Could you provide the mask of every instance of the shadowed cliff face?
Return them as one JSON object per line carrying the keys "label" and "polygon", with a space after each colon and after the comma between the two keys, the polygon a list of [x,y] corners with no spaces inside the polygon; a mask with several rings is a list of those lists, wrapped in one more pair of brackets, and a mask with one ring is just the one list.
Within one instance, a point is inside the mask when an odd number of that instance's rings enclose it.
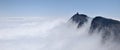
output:
{"label": "shadowed cliff face", "polygon": [[[111,19],[109,19],[99,16],[96,17],[92,19],[94,20],[91,21],[91,25],[89,31],[89,33],[93,34],[94,32],[101,33],[103,41],[110,40],[119,42],[120,40],[120,21],[115,20]],[[84,23],[88,21],[88,18],[91,18],[89,17],[88,16],[83,14],[78,14],[78,13],[74,15],[73,15],[71,19],[73,22],[78,23],[77,29],[78,28],[84,24]]]}
{"label": "shadowed cliff face", "polygon": [[91,25],[90,30],[91,33],[95,31],[93,30],[97,30],[98,32],[102,31],[103,34],[102,35],[103,40],[109,39],[112,38],[113,42],[115,40],[116,41],[120,41],[120,22],[116,20],[104,18],[99,16],[95,17],[92,21]]}
{"label": "shadowed cliff face", "polygon": [[87,18],[88,20],[88,16],[83,14],[76,13],[76,14],[71,17],[71,20],[76,23],[78,23],[78,27],[76,28],[78,28],[84,24],[84,23],[88,21]]}

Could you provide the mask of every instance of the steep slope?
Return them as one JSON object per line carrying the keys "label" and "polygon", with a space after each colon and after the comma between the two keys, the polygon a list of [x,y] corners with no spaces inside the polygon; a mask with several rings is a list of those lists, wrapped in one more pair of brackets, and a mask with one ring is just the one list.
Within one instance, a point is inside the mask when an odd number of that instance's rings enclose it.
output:
{"label": "steep slope", "polygon": [[120,41],[120,22],[116,20],[110,19],[105,18],[100,16],[96,16],[98,17],[95,17],[92,21],[90,29],[90,32],[94,32],[94,30],[98,30],[96,31],[101,32],[102,30],[102,37],[105,41],[106,40],[111,38],[114,42],[114,40],[117,41],[115,40]]}
{"label": "steep slope", "polygon": [[84,14],[81,14],[77,13],[71,17],[71,20],[76,23],[78,23],[78,28],[84,24],[84,23],[88,21],[88,16]]}
{"label": "steep slope", "polygon": [[[90,34],[93,34],[94,32],[101,33],[103,41],[109,40],[114,41],[115,41],[119,42],[120,40],[120,21],[115,20],[106,18],[100,16],[96,16],[96,17],[92,19],[89,31]],[[85,22],[88,22],[88,19],[91,17],[86,16],[88,15],[82,14],[77,13],[71,17],[71,20],[79,25],[76,26],[78,27],[76,28],[80,28]]]}

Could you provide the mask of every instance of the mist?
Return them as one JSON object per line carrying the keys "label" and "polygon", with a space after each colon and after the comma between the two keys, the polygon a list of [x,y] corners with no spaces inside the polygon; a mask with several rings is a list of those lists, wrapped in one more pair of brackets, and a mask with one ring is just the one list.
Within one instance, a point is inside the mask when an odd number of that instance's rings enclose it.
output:
{"label": "mist", "polygon": [[[89,33],[90,24],[92,19],[89,19],[88,22],[85,23],[82,27],[78,28],[77,29],[77,24],[72,22],[73,21],[69,21],[65,19],[67,18],[50,18],[44,17],[46,18],[38,17],[1,17],[0,20],[0,50],[119,50],[120,48],[119,48],[120,46],[117,45],[111,42],[109,42],[105,44],[101,42],[101,36],[100,34],[96,34],[92,35]],[[95,32],[93,33],[97,33],[99,32]]]}

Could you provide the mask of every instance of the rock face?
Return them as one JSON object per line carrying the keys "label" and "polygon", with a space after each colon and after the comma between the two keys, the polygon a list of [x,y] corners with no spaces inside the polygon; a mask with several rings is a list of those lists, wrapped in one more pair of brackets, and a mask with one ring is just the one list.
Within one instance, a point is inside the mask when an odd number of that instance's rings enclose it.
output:
{"label": "rock face", "polygon": [[116,40],[119,41],[120,41],[120,22],[116,20],[104,18],[100,16],[96,16],[98,17],[95,17],[92,21],[91,25],[90,30],[91,33],[95,31],[96,29],[99,33],[101,30],[103,34],[102,35],[103,40],[105,40],[111,38],[113,38],[116,42]]}
{"label": "rock face", "polygon": [[[103,41],[107,40],[107,39],[112,39],[112,41],[117,41],[117,42],[120,42],[120,21],[114,20],[112,19],[105,18],[100,16],[96,16],[95,18],[93,18],[92,22],[91,22],[91,25],[89,30],[91,34],[94,33],[96,30],[99,33],[100,31],[101,35],[102,35]],[[78,13],[72,16],[71,19],[74,22],[78,24],[77,28],[78,28],[83,25],[83,24],[88,21],[88,18],[90,18],[90,17],[88,17],[87,15],[81,14]],[[102,33],[101,33],[102,32]]]}
{"label": "rock face", "polygon": [[84,23],[88,21],[87,18],[88,20],[88,16],[83,14],[76,13],[76,14],[71,17],[71,20],[76,23],[78,23],[78,28],[84,24]]}

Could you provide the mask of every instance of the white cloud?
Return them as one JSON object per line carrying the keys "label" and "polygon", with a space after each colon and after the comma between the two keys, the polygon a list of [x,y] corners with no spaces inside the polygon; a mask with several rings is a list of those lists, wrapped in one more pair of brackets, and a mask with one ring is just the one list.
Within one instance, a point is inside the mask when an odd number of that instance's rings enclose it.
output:
{"label": "white cloud", "polygon": [[17,20],[19,19],[16,20],[16,18],[12,19],[11,18],[4,20],[0,20],[0,23],[2,23],[2,25],[0,25],[0,27],[3,27],[0,30],[0,50],[107,50],[106,48],[101,46],[100,42],[100,38],[99,35],[97,35],[89,36],[88,30],[89,28],[90,22],[85,24],[81,29],[76,29],[76,25],[75,24],[67,23],[65,22],[67,21],[62,18],[60,19],[54,18],[56,19],[42,18],[43,19],[39,18],[31,18],[27,17],[22,19]]}

